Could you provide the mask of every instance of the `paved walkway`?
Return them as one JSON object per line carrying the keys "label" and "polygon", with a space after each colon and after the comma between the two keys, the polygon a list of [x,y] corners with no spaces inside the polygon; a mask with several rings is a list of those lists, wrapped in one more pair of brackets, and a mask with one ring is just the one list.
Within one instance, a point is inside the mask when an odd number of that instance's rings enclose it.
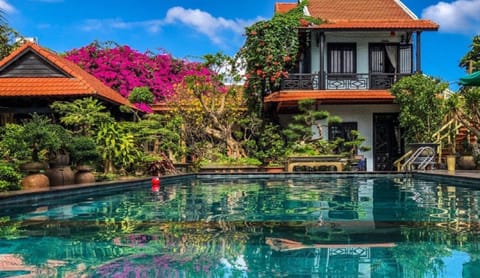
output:
{"label": "paved walkway", "polygon": [[425,173],[429,173],[447,176],[458,177],[463,177],[479,179],[480,182],[480,170],[457,170],[453,171],[441,170],[427,170],[429,171],[425,171]]}

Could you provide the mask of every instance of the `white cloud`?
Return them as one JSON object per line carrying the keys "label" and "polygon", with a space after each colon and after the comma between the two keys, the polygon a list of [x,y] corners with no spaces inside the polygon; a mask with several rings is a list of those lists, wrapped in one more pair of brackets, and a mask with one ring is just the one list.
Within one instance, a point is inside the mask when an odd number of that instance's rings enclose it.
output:
{"label": "white cloud", "polygon": [[211,39],[215,44],[222,44],[222,38],[218,35],[224,31],[230,31],[236,34],[242,34],[245,26],[246,22],[241,20],[232,20],[221,17],[216,18],[206,12],[196,9],[185,9],[181,7],[174,7],[168,10],[165,20],[165,23],[172,24],[179,22],[192,28],[200,33],[205,35]]}
{"label": "white cloud", "polygon": [[240,36],[244,32],[244,28],[261,19],[252,20],[230,19],[226,19],[222,17],[213,17],[210,13],[197,9],[186,9],[178,6],[169,9],[164,18],[141,21],[126,22],[121,19],[87,19],[81,29],[86,31],[116,29],[130,29],[141,28],[151,33],[156,33],[166,26],[169,25],[181,24],[192,29],[198,33],[207,36],[214,44],[221,45],[225,43],[225,37]]}
{"label": "white cloud", "polygon": [[0,0],[0,10],[6,13],[12,13],[16,11],[16,9],[10,4],[9,4],[7,0]]}
{"label": "white cloud", "polygon": [[422,17],[423,18],[432,20],[436,22],[440,25],[440,31],[445,32],[453,33],[476,34],[480,33],[480,0],[457,0],[451,3],[440,2],[423,10]]}

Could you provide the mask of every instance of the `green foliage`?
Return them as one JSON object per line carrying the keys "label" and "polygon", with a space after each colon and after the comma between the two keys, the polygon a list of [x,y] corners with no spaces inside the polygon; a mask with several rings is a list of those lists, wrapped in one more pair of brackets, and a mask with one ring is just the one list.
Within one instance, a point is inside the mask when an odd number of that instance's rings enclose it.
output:
{"label": "green foliage", "polygon": [[443,97],[444,91],[448,88],[448,84],[432,77],[421,74],[416,74],[411,76],[405,77],[393,85],[391,91],[395,97],[395,101],[400,105],[400,113],[399,117],[400,125],[404,130],[404,136],[406,143],[411,143],[432,142],[432,136],[442,125],[444,117],[447,111],[446,101]]}
{"label": "green foliage", "polygon": [[70,156],[71,160],[74,165],[90,165],[94,164],[100,159],[100,155],[97,149],[95,140],[93,138],[85,136],[76,136],[71,139],[69,150],[70,150]]}
{"label": "green foliage", "polygon": [[49,107],[61,115],[60,121],[68,127],[72,127],[74,132],[83,135],[93,135],[96,131],[97,127],[102,123],[114,121],[113,119],[108,111],[105,111],[105,107],[100,102],[100,101],[91,97],[79,99],[69,102],[64,102],[56,101]]}
{"label": "green foliage", "polygon": [[463,56],[460,62],[459,66],[465,69],[467,72],[471,70],[472,72],[479,71],[480,69],[480,35],[477,35],[473,38],[470,51]]}
{"label": "green foliage", "polygon": [[[9,240],[19,238],[21,233],[21,221],[13,221],[7,216],[2,216],[4,217],[0,217],[0,238]],[[1,184],[1,180],[0,183]],[[1,185],[0,186],[1,189]]]}
{"label": "green foliage", "polygon": [[27,160],[31,158],[31,153],[29,149],[26,141],[22,140],[23,132],[24,134],[24,126],[17,124],[7,124],[0,128],[0,150],[1,156],[9,161],[23,161]]}
{"label": "green foliage", "polygon": [[126,130],[118,123],[114,122],[115,123],[105,123],[101,124],[96,138],[96,142],[101,156],[104,161],[104,169],[105,173],[110,173],[114,171],[115,166],[125,171],[132,167],[136,161],[140,159],[141,155],[140,151],[136,148],[133,134]]}
{"label": "green foliage", "polygon": [[361,150],[363,152],[369,151],[371,148],[366,146],[362,146],[364,142],[366,139],[365,137],[361,136],[360,132],[356,130],[351,130],[350,139],[352,140],[346,140],[342,138],[339,138],[335,139],[334,143],[335,147],[335,152],[352,158],[357,154],[357,150]]}
{"label": "green foliage", "polygon": [[133,134],[135,134],[135,144],[138,149],[147,149],[147,145],[153,146],[152,153],[159,155],[160,153],[164,153],[176,158],[182,157],[186,152],[186,147],[182,140],[182,119],[180,115],[169,114],[165,115],[159,114],[147,114],[144,118],[135,123],[131,122],[124,122],[125,129],[129,130]]}
{"label": "green foliage", "polygon": [[[322,129],[318,121],[326,121],[328,124],[340,122],[340,118],[336,116],[332,116],[326,111],[317,111],[312,108],[315,100],[307,99],[299,101],[299,106],[300,114],[293,115],[293,120],[283,132],[283,133],[287,139],[287,143],[289,150],[289,154],[302,154],[315,155],[329,153],[331,152],[333,148],[322,136]],[[312,127],[316,127],[320,137],[314,140],[313,138],[314,134]]]}
{"label": "green foliage", "polygon": [[5,126],[4,130],[5,132],[1,138],[0,147],[4,156],[11,160],[28,160],[39,161],[43,159],[48,155],[52,155],[65,147],[70,138],[68,131],[59,125],[52,124],[50,119],[44,116],[33,114],[31,118],[22,122],[22,125],[18,125],[10,124]]}
{"label": "green foliage", "polygon": [[19,33],[5,23],[4,22],[0,22],[0,59],[2,59],[9,55],[10,53],[21,45],[22,41],[23,40],[20,40],[16,41],[17,38],[21,37]]}
{"label": "green foliage", "polygon": [[262,114],[262,105],[265,94],[278,90],[282,78],[288,75],[288,71],[294,68],[299,50],[299,39],[298,28],[302,22],[319,24],[321,20],[304,15],[303,11],[304,7],[308,5],[308,1],[302,1],[298,6],[287,13],[276,13],[272,19],[259,21],[251,26],[246,28],[246,40],[244,45],[238,54],[241,60],[245,63],[244,68],[246,68],[246,76],[245,91],[248,96],[249,108],[257,113]]}
{"label": "green foliage", "polygon": [[1,162],[0,163],[0,191],[18,190],[21,188],[20,183],[22,177],[17,169],[15,168],[11,165]]}
{"label": "green foliage", "polygon": [[128,97],[128,100],[133,103],[141,103],[150,104],[154,102],[154,96],[153,94],[148,87],[144,86],[145,87],[135,87],[131,92]]}
{"label": "green foliage", "polygon": [[285,155],[286,147],[285,141],[280,131],[280,127],[272,123],[267,123],[260,132],[259,136],[257,140],[252,142],[255,148],[254,156],[265,164],[279,163]]}

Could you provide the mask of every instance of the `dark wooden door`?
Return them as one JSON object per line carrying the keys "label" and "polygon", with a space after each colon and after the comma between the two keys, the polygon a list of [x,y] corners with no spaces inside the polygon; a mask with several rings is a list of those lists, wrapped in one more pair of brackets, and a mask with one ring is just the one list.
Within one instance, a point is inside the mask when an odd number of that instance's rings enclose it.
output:
{"label": "dark wooden door", "polygon": [[388,171],[395,170],[393,162],[403,154],[403,143],[401,137],[401,132],[398,120],[398,113],[379,113],[373,115],[374,121],[374,147],[373,145],[374,171]]}

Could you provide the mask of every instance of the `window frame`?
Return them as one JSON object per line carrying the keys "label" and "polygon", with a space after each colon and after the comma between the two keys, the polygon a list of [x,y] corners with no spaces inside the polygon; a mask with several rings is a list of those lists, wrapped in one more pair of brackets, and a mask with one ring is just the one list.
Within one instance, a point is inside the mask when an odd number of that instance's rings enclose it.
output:
{"label": "window frame", "polygon": [[[357,74],[357,47],[356,43],[327,43],[327,72],[330,74]],[[339,63],[341,68],[339,72],[333,72],[332,69],[333,62],[332,59],[332,51],[340,51],[340,63]],[[345,72],[345,51],[352,51],[352,62],[351,66],[353,70],[352,72]]]}

